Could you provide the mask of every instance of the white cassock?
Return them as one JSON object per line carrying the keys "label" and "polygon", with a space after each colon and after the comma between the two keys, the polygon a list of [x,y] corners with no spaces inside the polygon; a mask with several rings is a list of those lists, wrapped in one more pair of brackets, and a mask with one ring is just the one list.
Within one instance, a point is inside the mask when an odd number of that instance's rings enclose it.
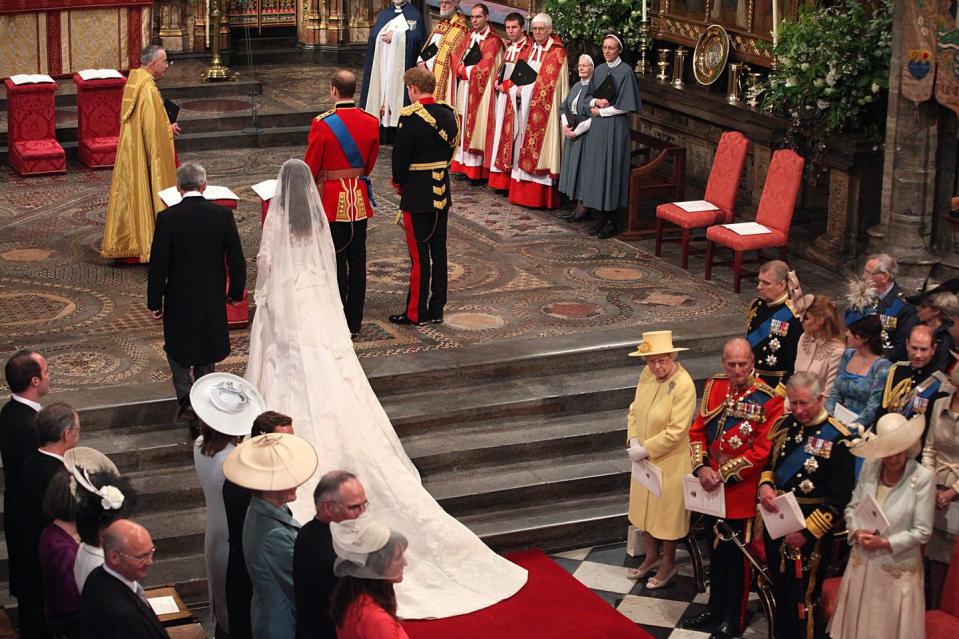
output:
{"label": "white cassock", "polygon": [[[401,11],[382,28],[376,37],[373,61],[371,65],[366,110],[379,117],[381,126],[396,128],[404,101],[405,88],[402,80],[405,69],[406,35],[410,25]],[[392,39],[390,43],[383,42],[382,35],[392,33]]]}

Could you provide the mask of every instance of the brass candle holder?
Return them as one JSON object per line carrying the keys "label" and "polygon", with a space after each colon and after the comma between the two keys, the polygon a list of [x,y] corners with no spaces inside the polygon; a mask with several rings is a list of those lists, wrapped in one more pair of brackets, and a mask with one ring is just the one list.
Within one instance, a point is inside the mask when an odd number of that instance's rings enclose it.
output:
{"label": "brass candle holder", "polygon": [[672,86],[677,89],[681,89],[684,88],[684,82],[685,62],[688,51],[689,50],[681,46],[675,50],[672,72]]}
{"label": "brass candle holder", "polygon": [[755,108],[759,107],[760,103],[759,97],[765,92],[765,88],[762,83],[762,75],[757,72],[749,72],[747,75],[747,89],[746,94],[748,98],[747,103],[750,107]]}
{"label": "brass candle holder", "polygon": [[659,71],[656,76],[657,80],[664,82],[670,78],[667,71],[669,67],[668,57],[671,52],[671,49],[662,48],[658,50],[658,61],[656,66],[658,67]]}
{"label": "brass candle holder", "polygon": [[214,0],[210,4],[210,15],[207,19],[211,21],[211,25],[213,26],[212,57],[210,65],[207,71],[201,75],[201,81],[206,82],[237,80],[238,74],[231,71],[227,66],[223,64],[220,55],[220,45],[221,17],[223,13],[221,6],[221,0]]}
{"label": "brass candle holder", "polygon": [[650,25],[648,20],[644,19],[640,25],[640,39],[639,43],[640,49],[640,58],[635,67],[635,72],[644,76],[652,71],[652,66],[647,59],[647,53],[650,43]]}
{"label": "brass candle holder", "polygon": [[732,104],[738,104],[742,99],[741,76],[743,65],[742,63],[733,63],[728,66],[727,91],[726,101]]}

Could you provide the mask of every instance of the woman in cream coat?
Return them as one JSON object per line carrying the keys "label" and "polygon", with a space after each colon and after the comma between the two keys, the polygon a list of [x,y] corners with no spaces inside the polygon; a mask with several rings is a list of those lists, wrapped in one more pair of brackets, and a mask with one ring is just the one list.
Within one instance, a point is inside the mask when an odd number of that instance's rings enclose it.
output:
{"label": "woman in cream coat", "polygon": [[[640,376],[635,397],[628,414],[628,455],[634,462],[646,459],[662,470],[662,494],[658,498],[633,480],[630,491],[629,520],[638,529],[644,532],[646,553],[643,564],[627,572],[630,579],[642,579],[658,567],[658,571],[646,584],[648,589],[662,588],[670,582],[677,572],[675,557],[677,542],[688,534],[689,516],[684,505],[682,478],[691,471],[688,431],[695,411],[696,391],[691,377],[676,360],[676,353],[689,349],[673,347],[671,331],[644,332],[642,344],[630,356],[644,357],[646,365]],[[659,555],[660,540],[663,547],[662,559]]]}
{"label": "woman in cream coat", "polygon": [[[887,414],[878,421],[875,435],[869,436],[851,449],[854,455],[866,459],[852,498],[844,513],[852,549],[837,598],[837,604],[827,632],[835,639],[922,639],[924,632],[925,601],[922,552],[920,546],[928,540],[932,531],[934,488],[932,472],[918,464],[915,458],[924,426],[924,418],[920,415],[908,420],[900,414]],[[855,511],[866,495],[872,495],[889,521],[889,527],[882,535],[860,520]]]}

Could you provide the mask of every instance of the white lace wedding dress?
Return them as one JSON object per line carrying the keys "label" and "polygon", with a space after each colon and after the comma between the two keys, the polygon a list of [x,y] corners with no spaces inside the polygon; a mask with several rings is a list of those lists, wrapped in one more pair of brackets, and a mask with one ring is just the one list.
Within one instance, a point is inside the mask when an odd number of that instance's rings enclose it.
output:
{"label": "white lace wedding dress", "polygon": [[481,609],[513,595],[526,583],[526,571],[492,552],[476,535],[444,511],[422,485],[418,471],[407,456],[387,416],[374,393],[355,354],[336,285],[334,249],[317,191],[307,166],[296,159],[284,163],[261,237],[255,298],[257,308],[251,332],[247,379],[256,385],[264,397],[268,408],[292,416],[296,434],[312,442],[320,459],[317,474],[299,489],[297,500],[291,506],[297,520],[304,524],[315,515],[312,494],[320,475],[339,468],[355,473],[365,488],[371,515],[408,537],[407,566],[403,582],[397,585],[398,615],[408,619],[449,617]]}

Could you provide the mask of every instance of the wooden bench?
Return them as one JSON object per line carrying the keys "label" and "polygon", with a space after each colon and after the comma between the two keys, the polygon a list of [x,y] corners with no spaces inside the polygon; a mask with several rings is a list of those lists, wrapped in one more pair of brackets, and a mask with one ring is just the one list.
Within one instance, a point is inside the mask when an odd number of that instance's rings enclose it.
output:
{"label": "wooden bench", "polygon": [[670,201],[682,201],[684,196],[686,150],[683,148],[632,129],[630,135],[634,149],[631,153],[632,166],[629,177],[629,199],[627,228],[620,238],[627,240],[637,240],[655,234],[655,218],[651,217],[644,222],[640,220],[640,202],[647,199],[666,199]]}

